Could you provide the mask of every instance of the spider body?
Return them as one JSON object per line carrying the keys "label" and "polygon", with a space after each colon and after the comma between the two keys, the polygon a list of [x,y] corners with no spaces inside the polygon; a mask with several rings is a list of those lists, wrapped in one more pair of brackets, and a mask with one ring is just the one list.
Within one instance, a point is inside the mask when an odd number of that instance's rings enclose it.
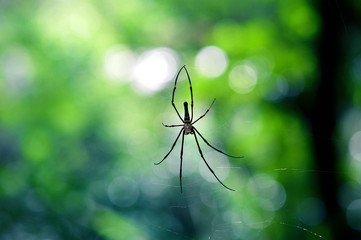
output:
{"label": "spider body", "polygon": [[184,118],[184,135],[193,134],[194,132],[193,133],[193,128],[190,117],[189,118],[188,103],[186,102],[184,102],[185,115]]}
{"label": "spider body", "polygon": [[193,134],[194,134],[193,127],[191,123],[184,123],[184,135]]}
{"label": "spider body", "polygon": [[[162,123],[165,127],[182,127],[172,146],[170,150],[160,162],[153,164],[158,165],[164,161],[172,151],[176,144],[181,134],[182,134],[182,141],[180,157],[180,175],[179,173],[181,193],[182,191],[182,170],[183,156],[184,136],[190,134],[194,136],[199,152],[204,162],[210,171],[218,181],[222,185],[229,190],[234,191],[235,190],[228,187],[219,179],[210,166],[204,157],[197,138],[198,134],[206,144],[213,149],[227,156],[234,158],[243,158],[243,156],[238,157],[229,155],[218,149],[214,147],[210,144],[208,142],[193,125],[207,114],[214,103],[216,99],[214,99],[212,103],[205,113],[193,122],[193,94],[191,82],[187,69],[186,70],[185,64],[179,71],[175,79],[175,82],[173,90],[171,103],[183,124],[170,125],[166,125]],[[191,99],[191,117],[188,109],[188,103],[184,101],[184,120],[180,115],[174,103],[174,99],[177,81],[180,73],[184,69],[187,75],[190,87]]]}

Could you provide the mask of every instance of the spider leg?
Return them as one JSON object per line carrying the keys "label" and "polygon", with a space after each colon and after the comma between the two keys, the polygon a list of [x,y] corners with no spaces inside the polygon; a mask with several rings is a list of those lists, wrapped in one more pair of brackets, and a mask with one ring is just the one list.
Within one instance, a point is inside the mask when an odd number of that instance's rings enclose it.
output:
{"label": "spider leg", "polygon": [[181,146],[180,161],[181,159],[180,164],[180,174],[179,176],[180,180],[180,184],[181,192],[182,194],[182,169],[183,157],[183,153],[184,139],[184,135],[185,135],[183,132],[182,137],[182,142]]}
{"label": "spider leg", "polygon": [[192,128],[196,131],[206,144],[215,150],[227,156],[234,158],[243,158],[243,156],[234,156],[227,154],[224,152],[214,147],[210,144],[208,142],[200,133],[195,127]]}
{"label": "spider leg", "polygon": [[210,106],[205,113],[192,123],[193,124],[194,124],[199,120],[205,116],[209,111],[214,103],[216,99],[217,98],[215,98]]}
{"label": "spider leg", "polygon": [[177,142],[181,133],[184,131],[184,128],[182,128],[179,133],[170,150],[160,162],[156,163],[153,164],[158,165],[161,163],[166,159],[173,149]]}
{"label": "spider leg", "polygon": [[190,119],[191,123],[193,119],[193,97],[192,86],[190,77],[188,72],[185,66],[185,65],[183,66],[186,72],[190,86],[191,100],[191,121]]}
{"label": "spider leg", "polygon": [[183,124],[173,125],[166,125],[163,123],[161,124],[165,127],[178,127],[185,126]]}
{"label": "spider leg", "polygon": [[[196,136],[196,134],[194,131],[194,135],[196,142],[197,146],[201,156],[208,168],[214,176],[218,181],[221,184],[226,188],[232,191],[236,191],[235,190],[228,187],[224,184],[221,182],[212,169],[207,162],[204,157],[201,149]],[[198,130],[197,132],[199,133]]]}
{"label": "spider leg", "polygon": [[174,97],[176,89],[176,84],[181,71],[182,71],[183,68],[185,68],[185,64],[179,71],[177,74],[175,81],[175,82],[172,94],[172,99],[171,103],[175,110],[178,116],[181,120],[183,123],[184,121],[180,115],[174,103]]}

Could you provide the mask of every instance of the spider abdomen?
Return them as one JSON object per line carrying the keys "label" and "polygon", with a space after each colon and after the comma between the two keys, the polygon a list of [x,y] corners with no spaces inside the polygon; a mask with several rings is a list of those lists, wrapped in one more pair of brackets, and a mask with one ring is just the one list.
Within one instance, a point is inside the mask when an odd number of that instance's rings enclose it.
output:
{"label": "spider abdomen", "polygon": [[188,107],[188,103],[186,102],[184,102],[184,107],[185,111],[184,122],[190,122],[191,120],[189,114]]}

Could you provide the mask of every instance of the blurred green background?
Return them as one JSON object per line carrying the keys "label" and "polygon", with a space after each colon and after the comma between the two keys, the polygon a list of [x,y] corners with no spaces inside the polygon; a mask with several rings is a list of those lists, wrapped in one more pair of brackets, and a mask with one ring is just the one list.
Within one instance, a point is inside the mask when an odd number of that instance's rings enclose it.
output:
{"label": "blurred green background", "polygon": [[[153,0],[118,1],[114,0],[96,1],[19,1],[1,0],[0,5],[0,239],[298,239],[359,239],[361,228],[361,29],[361,4],[357,1],[258,0],[254,1],[175,1]],[[228,158],[210,148],[199,139],[206,159],[223,182],[237,191],[232,192],[222,187],[210,173],[200,157],[192,135],[185,138],[182,195],[179,186],[180,140],[170,155],[161,165],[155,166],[170,149],[180,129],[165,128],[160,124],[180,124],[171,102],[175,74],[185,63],[192,79],[195,118],[204,113],[213,100],[217,99],[210,112],[196,124],[197,128],[211,144],[232,155],[245,156],[242,160]],[[188,82],[183,71],[179,79],[175,101],[182,116],[184,111],[182,103],[190,99]]]}

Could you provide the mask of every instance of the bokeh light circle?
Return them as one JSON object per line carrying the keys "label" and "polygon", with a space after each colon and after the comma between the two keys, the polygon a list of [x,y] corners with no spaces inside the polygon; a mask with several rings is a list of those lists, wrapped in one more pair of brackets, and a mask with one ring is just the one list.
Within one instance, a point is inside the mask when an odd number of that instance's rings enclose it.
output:
{"label": "bokeh light circle", "polygon": [[0,69],[2,67],[3,77],[7,84],[7,89],[12,93],[16,95],[25,93],[30,86],[32,82],[34,72],[32,60],[26,48],[18,47],[14,47],[16,48],[7,49],[4,53],[0,54]]}
{"label": "bokeh light circle", "polygon": [[[204,156],[208,163],[214,171],[217,176],[221,181],[227,177],[229,173],[230,169],[230,164],[228,158],[222,155],[223,156],[216,155],[213,153],[208,153],[204,155]],[[209,182],[218,182],[217,180],[210,171],[204,162],[205,161],[199,161],[199,170],[200,174],[203,178]]]}
{"label": "bokeh light circle", "polygon": [[139,194],[139,190],[138,185],[132,178],[125,176],[120,176],[113,179],[108,186],[107,191],[108,196],[110,201],[115,205],[121,207],[128,207],[132,205],[137,201]]}
{"label": "bokeh light circle", "polygon": [[133,69],[132,78],[134,81],[134,85],[137,90],[142,93],[152,93],[158,91],[164,87],[167,82],[173,79],[178,67],[178,57],[175,51],[169,48],[157,48],[145,52],[141,54],[137,60],[135,65]]}
{"label": "bokeh light circle", "polygon": [[346,216],[348,224],[354,229],[357,230],[361,230],[361,199],[359,199],[352,201],[348,206],[346,212]]}
{"label": "bokeh light circle", "polygon": [[255,229],[261,229],[265,228],[271,224],[275,216],[275,212],[273,211],[265,211],[261,212],[254,210],[256,209],[249,208],[248,209],[244,209],[242,212],[242,218],[244,223],[249,227]]}
{"label": "bokeh light circle", "polygon": [[349,149],[350,153],[355,160],[361,161],[361,131],[358,131],[352,136],[349,142]]}
{"label": "bokeh light circle", "polygon": [[111,80],[118,81],[129,81],[130,79],[130,74],[136,60],[136,56],[135,53],[124,46],[114,46],[107,50],[104,59],[104,69],[107,75]]}
{"label": "bokeh light circle", "polygon": [[228,63],[228,59],[226,54],[221,48],[214,46],[208,46],[203,48],[202,48],[197,55],[195,60],[195,64],[198,72],[202,75],[206,77],[213,78],[217,77],[224,73],[227,67]]}
{"label": "bokeh light circle", "polygon": [[229,74],[229,83],[232,89],[238,93],[243,94],[245,94],[251,92],[255,87],[257,83],[258,77],[257,79],[257,74],[255,70],[250,64],[244,63],[233,67]]}
{"label": "bokeh light circle", "polygon": [[283,186],[277,181],[270,176],[266,174],[259,174],[250,179],[249,184],[249,188],[256,189],[259,195],[259,204],[262,209],[269,211],[275,211],[281,208],[285,204],[287,197],[286,191]]}

